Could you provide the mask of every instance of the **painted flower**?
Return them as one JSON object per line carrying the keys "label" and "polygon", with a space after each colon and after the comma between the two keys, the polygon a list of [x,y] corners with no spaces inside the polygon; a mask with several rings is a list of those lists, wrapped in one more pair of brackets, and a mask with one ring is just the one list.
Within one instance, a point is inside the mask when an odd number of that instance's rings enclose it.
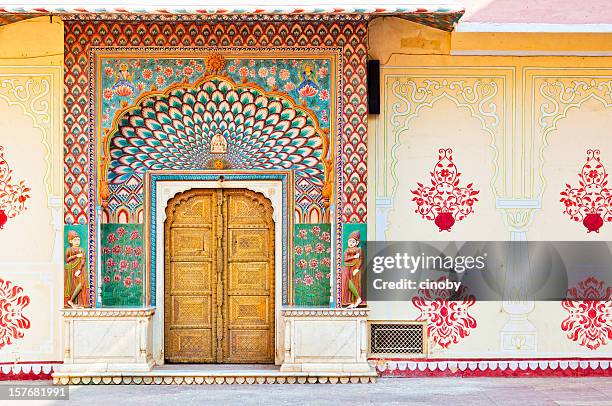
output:
{"label": "painted flower", "polygon": [[310,268],[315,269],[318,267],[319,263],[317,259],[311,259],[309,262],[309,264]]}
{"label": "painted flower", "polygon": [[103,249],[103,254],[108,255],[112,252],[111,251],[110,247],[106,246],[104,246]]}
{"label": "painted flower", "polygon": [[139,238],[140,236],[138,230],[135,230],[130,233],[130,240],[135,240]]}
{"label": "painted flower", "polygon": [[161,73],[162,71],[162,67],[161,65],[157,65],[155,68],[155,72],[157,73]]}
{"label": "painted flower", "polygon": [[200,64],[199,64],[195,66],[195,71],[199,73],[203,71],[203,66]]}
{"label": "painted flower", "polygon": [[251,67],[255,65],[255,61],[254,59],[250,59],[248,65]]}
{"label": "painted flower", "polygon": [[329,242],[331,239],[331,234],[328,232],[325,232],[321,233],[321,239],[324,241]]}
{"label": "painted flower", "polygon": [[295,87],[294,83],[290,82],[287,82],[283,87],[286,92],[289,92],[295,89]]}
{"label": "painted flower", "polygon": [[108,65],[105,69],[105,74],[108,76],[112,76],[114,71],[112,67],[108,67]]}
{"label": "painted flower", "polygon": [[134,87],[130,84],[123,84],[113,87],[113,91],[117,96],[124,97],[128,97],[132,95],[134,91]]}
{"label": "painted flower", "polygon": [[300,96],[300,97],[304,98],[311,97],[315,96],[318,92],[318,90],[314,87],[308,84],[306,84],[306,85],[300,88],[298,92]]}
{"label": "painted flower", "polygon": [[268,77],[266,82],[268,86],[272,87],[275,86],[276,82],[276,78],[272,76],[271,76],[269,77]]}
{"label": "painted flower", "polygon": [[327,101],[329,97],[329,93],[328,90],[324,89],[322,89],[319,93],[319,98],[323,101]]}
{"label": "painted flower", "polygon": [[310,275],[305,275],[304,278],[304,284],[307,286],[313,285],[314,281]]}
{"label": "painted flower", "polygon": [[138,82],[137,86],[140,91],[144,90],[145,85],[144,84],[143,82]]}
{"label": "painted flower", "polygon": [[123,237],[127,232],[125,228],[123,227],[119,227],[118,229],[117,227],[116,233],[119,237]]}
{"label": "painted flower", "polygon": [[112,258],[108,258],[106,262],[107,268],[111,268],[116,264],[114,260]]}
{"label": "painted flower", "polygon": [[162,76],[158,76],[156,79],[156,84],[160,86],[164,85],[165,81],[164,77]]}
{"label": "painted flower", "polygon": [[270,76],[271,75],[275,75],[277,71],[277,67],[275,66],[271,66],[269,69]]}
{"label": "painted flower", "polygon": [[134,282],[137,286],[141,285],[142,281],[141,278],[136,277],[134,280]]}
{"label": "painted flower", "polygon": [[128,267],[128,261],[126,260],[121,260],[119,263],[119,268],[123,270],[126,270]]}
{"label": "painted flower", "polygon": [[237,68],[236,69],[236,65],[232,64],[228,66],[228,71],[231,73],[235,73]]}
{"label": "painted flower", "polygon": [[312,251],[312,246],[310,244],[306,244],[304,248],[306,253],[311,253]]}
{"label": "painted flower", "polygon": [[188,77],[191,77],[194,73],[194,69],[190,66],[186,66],[183,70],[184,75]]}
{"label": "painted flower", "polygon": [[174,73],[174,71],[172,67],[166,67],[163,72],[164,76],[169,77],[173,75]]}
{"label": "painted flower", "polygon": [[331,265],[331,261],[329,257],[326,257],[321,260],[321,262],[322,266],[327,267],[329,267]]}
{"label": "painted flower", "polygon": [[311,230],[311,231],[313,234],[318,236],[319,235],[321,230],[319,226],[313,226]]}
{"label": "painted flower", "polygon": [[126,288],[130,288],[132,285],[132,280],[131,276],[126,276],[123,281],[124,285]]}
{"label": "painted flower", "polygon": [[302,255],[303,251],[303,248],[300,246],[296,246],[295,249],[295,253],[298,255]]}
{"label": "painted flower", "polygon": [[259,77],[260,77],[264,78],[268,76],[269,72],[266,68],[263,67],[259,69],[258,72]]}
{"label": "painted flower", "polygon": [[328,73],[328,68],[326,67],[321,67],[318,71],[318,75],[319,77],[323,77],[327,75]]}
{"label": "painted flower", "polygon": [[135,255],[137,256],[141,256],[142,254],[142,247],[137,247],[134,252]]}
{"label": "painted flower", "polygon": [[307,234],[307,230],[303,229],[301,229],[298,233],[298,237],[302,239],[306,238]]}
{"label": "painted flower", "polygon": [[146,69],[144,69],[142,73],[142,77],[146,80],[150,80],[153,76],[153,73],[150,68],[149,70],[148,68]]}
{"label": "painted flower", "polygon": [[325,248],[323,244],[321,243],[317,243],[315,246],[315,250],[317,253],[321,253],[325,251]]}
{"label": "painted flower", "polygon": [[126,246],[125,247],[124,251],[126,255],[132,255],[134,250],[133,246],[128,246],[130,245]]}
{"label": "painted flower", "polygon": [[7,280],[0,279],[0,348],[12,344],[14,340],[24,337],[24,330],[29,329],[31,324],[28,318],[23,315],[23,310],[30,302],[30,298],[23,293],[23,288],[14,284]]}
{"label": "painted flower", "polygon": [[288,70],[283,68],[279,72],[279,76],[281,80],[285,81],[289,79],[290,78],[290,74]]}
{"label": "painted flower", "polygon": [[302,259],[299,262],[298,260],[297,266],[301,269],[302,269],[306,268],[307,264],[306,260]]}
{"label": "painted flower", "polygon": [[256,72],[255,69],[251,69],[249,72],[249,76],[251,77],[255,77],[256,76]]}
{"label": "painted flower", "polygon": [[121,253],[122,249],[120,245],[119,244],[115,244],[117,245],[113,246],[112,251],[113,254],[118,255]]}
{"label": "painted flower", "polygon": [[176,62],[178,66],[182,66],[183,64],[183,60],[180,60],[180,59]]}
{"label": "painted flower", "polygon": [[103,280],[105,283],[109,283],[110,281],[111,280],[109,275],[105,275],[103,279]]}
{"label": "painted flower", "polygon": [[121,275],[119,273],[115,273],[113,278],[115,282],[117,282],[121,280]]}
{"label": "painted flower", "polygon": [[131,269],[133,270],[138,269],[140,265],[139,261],[135,260],[134,259],[131,263]]}
{"label": "painted flower", "polygon": [[249,74],[249,69],[246,67],[241,67],[238,72],[241,77],[247,77]]}
{"label": "painted flower", "polygon": [[113,97],[113,93],[112,89],[108,88],[105,88],[103,92],[103,95],[104,99],[109,100]]}
{"label": "painted flower", "polygon": [[315,273],[315,279],[320,280],[324,277],[323,276],[322,272],[319,271]]}

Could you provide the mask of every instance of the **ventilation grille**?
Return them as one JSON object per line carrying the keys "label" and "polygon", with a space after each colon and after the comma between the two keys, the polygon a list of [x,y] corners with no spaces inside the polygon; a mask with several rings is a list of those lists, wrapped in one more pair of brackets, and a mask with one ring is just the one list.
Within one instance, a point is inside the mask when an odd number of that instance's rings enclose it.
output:
{"label": "ventilation grille", "polygon": [[370,356],[403,357],[408,357],[411,355],[423,355],[425,352],[425,325],[420,323],[405,323],[389,322],[381,323],[377,322],[375,323],[370,323]]}

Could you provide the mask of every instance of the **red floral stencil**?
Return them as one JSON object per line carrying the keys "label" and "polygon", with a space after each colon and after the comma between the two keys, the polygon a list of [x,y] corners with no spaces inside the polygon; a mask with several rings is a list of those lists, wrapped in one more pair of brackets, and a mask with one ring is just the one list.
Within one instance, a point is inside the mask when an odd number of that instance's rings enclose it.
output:
{"label": "red floral stencil", "polygon": [[432,187],[425,186],[421,183],[417,183],[418,189],[411,192],[416,196],[412,199],[417,205],[415,212],[420,214],[424,219],[431,220],[439,227],[439,231],[450,231],[455,222],[463,219],[473,211],[473,205],[478,200],[475,196],[480,192],[473,189],[472,182],[465,187],[459,187],[460,175],[453,161],[451,148],[439,149],[439,157],[434,169],[430,174]]}
{"label": "red floral stencil", "polygon": [[567,338],[578,343],[580,345],[595,351],[599,347],[607,344],[609,339],[612,339],[612,287],[605,287],[604,282],[592,277],[588,277],[576,286],[568,290],[568,297],[573,297],[588,298],[593,300],[574,301],[576,300],[564,300],[561,304],[564,309],[570,313],[568,317],[562,321],[561,326],[562,330],[567,332]]}
{"label": "red floral stencil", "polygon": [[24,330],[29,329],[31,324],[28,318],[23,315],[23,310],[30,302],[29,296],[25,295],[22,288],[9,281],[6,281],[0,278],[0,349],[7,345],[13,344],[14,340],[24,337]]}
{"label": "red floral stencil", "polygon": [[589,149],[587,152],[587,160],[579,174],[579,187],[574,188],[570,185],[566,183],[566,189],[561,192],[561,196],[560,202],[564,203],[565,207],[564,213],[568,214],[573,221],[581,221],[587,229],[587,233],[592,232],[598,232],[605,222],[612,221],[611,193],[607,186],[608,182],[607,177],[608,175],[600,160],[600,149]]}
{"label": "red floral stencil", "polygon": [[4,158],[3,147],[0,145],[0,228],[1,230],[9,218],[14,218],[24,210],[25,210],[25,201],[30,197],[28,193],[31,189],[26,187],[24,181],[12,183],[12,171]]}

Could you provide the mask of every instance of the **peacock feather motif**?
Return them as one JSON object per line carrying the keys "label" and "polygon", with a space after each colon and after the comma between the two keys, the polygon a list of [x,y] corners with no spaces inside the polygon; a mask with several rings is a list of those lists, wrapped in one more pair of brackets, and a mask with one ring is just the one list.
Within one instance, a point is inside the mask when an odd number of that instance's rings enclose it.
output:
{"label": "peacock feather motif", "polygon": [[[142,200],[142,178],[146,170],[194,170],[215,168],[217,162],[223,162],[223,166],[235,169],[293,169],[296,176],[296,208],[306,212],[312,204],[322,208],[321,192],[324,182],[323,154],[326,149],[315,118],[292,103],[290,99],[279,94],[267,93],[255,85],[238,85],[223,77],[212,77],[195,85],[171,86],[165,94],[153,93],[140,99],[136,106],[124,112],[110,138],[110,160],[108,178],[110,192],[109,209],[114,210],[130,201],[130,211],[135,211]],[[227,151],[222,154],[211,154],[211,139],[219,132],[227,141]],[[122,190],[122,196],[113,196],[113,191]],[[123,186],[138,184],[136,189]]]}

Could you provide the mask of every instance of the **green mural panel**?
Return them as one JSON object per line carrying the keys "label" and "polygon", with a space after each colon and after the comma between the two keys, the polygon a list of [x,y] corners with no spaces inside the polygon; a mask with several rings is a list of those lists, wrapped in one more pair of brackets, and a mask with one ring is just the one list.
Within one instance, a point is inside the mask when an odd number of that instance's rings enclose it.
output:
{"label": "green mural panel", "polygon": [[328,307],[330,302],[331,243],[331,224],[296,224],[294,228],[294,272],[293,281],[295,306],[319,306]]}
{"label": "green mural panel", "polygon": [[139,224],[101,224],[102,242],[102,307],[138,307],[143,305],[144,284],[143,269],[144,263],[143,240],[143,226]]}

